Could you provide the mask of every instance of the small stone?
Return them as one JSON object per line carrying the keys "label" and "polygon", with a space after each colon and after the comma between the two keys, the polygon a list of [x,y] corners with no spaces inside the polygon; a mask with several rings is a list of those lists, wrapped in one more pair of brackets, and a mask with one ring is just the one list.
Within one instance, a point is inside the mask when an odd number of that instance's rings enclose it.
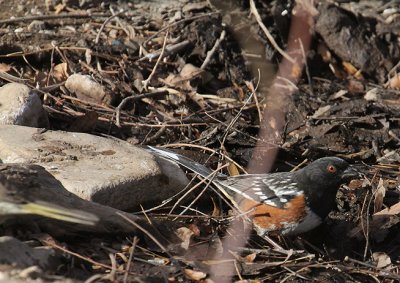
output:
{"label": "small stone", "polygon": [[379,93],[379,89],[378,88],[374,88],[370,90],[364,95],[364,99],[368,101],[379,101],[381,98]]}
{"label": "small stone", "polygon": [[105,103],[108,104],[112,104],[113,98],[111,94],[106,91],[104,87],[87,75],[77,74],[72,74],[66,81],[65,86],[70,92],[75,94],[79,99],[86,101],[93,102],[99,104]]}
{"label": "small stone", "polygon": [[47,113],[42,107],[42,103],[38,95],[30,90],[28,87],[23,84],[17,83],[9,83],[0,88],[0,125],[19,125],[33,127],[48,127],[49,123]]}
{"label": "small stone", "polygon": [[39,32],[45,30],[46,26],[45,22],[44,21],[34,20],[28,26],[28,30],[31,32]]}

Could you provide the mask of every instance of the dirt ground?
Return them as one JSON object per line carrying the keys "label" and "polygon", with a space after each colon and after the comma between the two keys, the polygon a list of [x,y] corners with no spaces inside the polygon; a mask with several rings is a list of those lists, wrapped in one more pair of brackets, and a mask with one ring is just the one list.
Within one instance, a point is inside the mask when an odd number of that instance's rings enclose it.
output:
{"label": "dirt ground", "polygon": [[[45,281],[64,280],[95,282],[219,282],[223,280],[243,282],[395,282],[399,281],[400,232],[398,227],[400,208],[399,174],[400,154],[400,78],[398,74],[400,54],[400,5],[395,1],[185,1],[56,1],[0,1],[0,78],[2,83],[23,82],[36,90],[41,97],[50,119],[50,129],[91,133],[126,140],[136,145],[167,145],[203,163],[215,151],[236,161],[229,166],[229,174],[265,171],[288,171],[323,156],[339,156],[355,164],[366,176],[342,187],[337,196],[337,207],[320,228],[293,238],[273,237],[273,241],[285,249],[277,251],[265,240],[254,234],[239,251],[231,252],[224,247],[224,238],[241,236],[229,234],[229,210],[209,191],[186,212],[181,206],[168,205],[145,214],[172,224],[164,233],[177,233],[188,245],[162,252],[147,241],[130,234],[119,239],[93,238],[89,241],[57,239],[63,241],[62,264],[37,276]],[[66,79],[73,73],[85,74],[104,87],[106,96],[72,94],[65,86]],[[207,164],[213,168],[228,161],[214,156]],[[192,202],[185,199],[185,207]]]}

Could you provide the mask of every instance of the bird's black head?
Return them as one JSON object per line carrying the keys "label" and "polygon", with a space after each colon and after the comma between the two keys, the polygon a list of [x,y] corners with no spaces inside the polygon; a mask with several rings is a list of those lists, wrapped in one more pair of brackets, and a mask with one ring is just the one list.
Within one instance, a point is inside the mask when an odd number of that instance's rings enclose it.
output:
{"label": "bird's black head", "polygon": [[300,188],[304,190],[306,196],[313,210],[323,217],[327,215],[333,207],[335,203],[335,199],[338,188],[339,189],[340,185],[352,178],[359,176],[359,172],[350,165],[349,163],[342,159],[337,157],[325,157],[316,160],[300,170],[296,172],[296,178]]}
{"label": "bird's black head", "polygon": [[303,175],[313,184],[317,184],[324,188],[328,188],[337,187],[345,181],[353,177],[357,177],[359,173],[343,159],[336,157],[325,157],[316,160],[307,166],[300,170]]}

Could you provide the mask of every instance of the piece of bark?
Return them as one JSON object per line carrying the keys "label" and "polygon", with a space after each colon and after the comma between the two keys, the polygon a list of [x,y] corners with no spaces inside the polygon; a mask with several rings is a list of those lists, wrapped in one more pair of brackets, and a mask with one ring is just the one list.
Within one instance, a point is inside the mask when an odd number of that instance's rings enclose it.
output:
{"label": "piece of bark", "polygon": [[386,42],[383,37],[378,37],[374,31],[376,27],[374,22],[360,16],[358,17],[349,11],[341,8],[334,4],[324,3],[318,9],[320,13],[316,21],[315,29],[321,36],[329,48],[345,62],[350,62],[364,73],[380,82],[385,82],[387,73],[393,66],[393,62],[397,62],[399,51],[397,44]]}

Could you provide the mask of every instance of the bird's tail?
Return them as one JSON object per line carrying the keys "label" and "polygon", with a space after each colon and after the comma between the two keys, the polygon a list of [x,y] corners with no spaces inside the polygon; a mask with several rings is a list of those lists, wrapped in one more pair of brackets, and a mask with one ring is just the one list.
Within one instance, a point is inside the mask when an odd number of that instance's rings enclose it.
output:
{"label": "bird's tail", "polygon": [[226,178],[226,175],[220,174],[215,176],[215,172],[203,165],[188,158],[166,149],[161,149],[150,146],[147,146],[146,150],[151,153],[157,156],[176,163],[197,174],[211,181],[218,189],[221,194],[232,203],[235,208],[241,211],[240,207],[231,195],[232,191],[236,192],[238,191],[230,186],[227,186],[220,182],[220,178],[214,178],[214,177]]}
{"label": "bird's tail", "polygon": [[209,179],[211,175],[212,176],[214,172],[205,166],[186,157],[178,154],[172,151],[165,149],[161,149],[150,146],[147,146],[146,150],[152,153],[157,156],[174,162],[201,176]]}
{"label": "bird's tail", "polygon": [[19,212],[23,214],[31,214],[38,215],[50,218],[59,220],[79,224],[90,225],[94,225],[100,220],[97,216],[91,213],[85,212],[80,210],[76,210],[59,206],[44,202],[32,202],[20,205],[19,208]]}

